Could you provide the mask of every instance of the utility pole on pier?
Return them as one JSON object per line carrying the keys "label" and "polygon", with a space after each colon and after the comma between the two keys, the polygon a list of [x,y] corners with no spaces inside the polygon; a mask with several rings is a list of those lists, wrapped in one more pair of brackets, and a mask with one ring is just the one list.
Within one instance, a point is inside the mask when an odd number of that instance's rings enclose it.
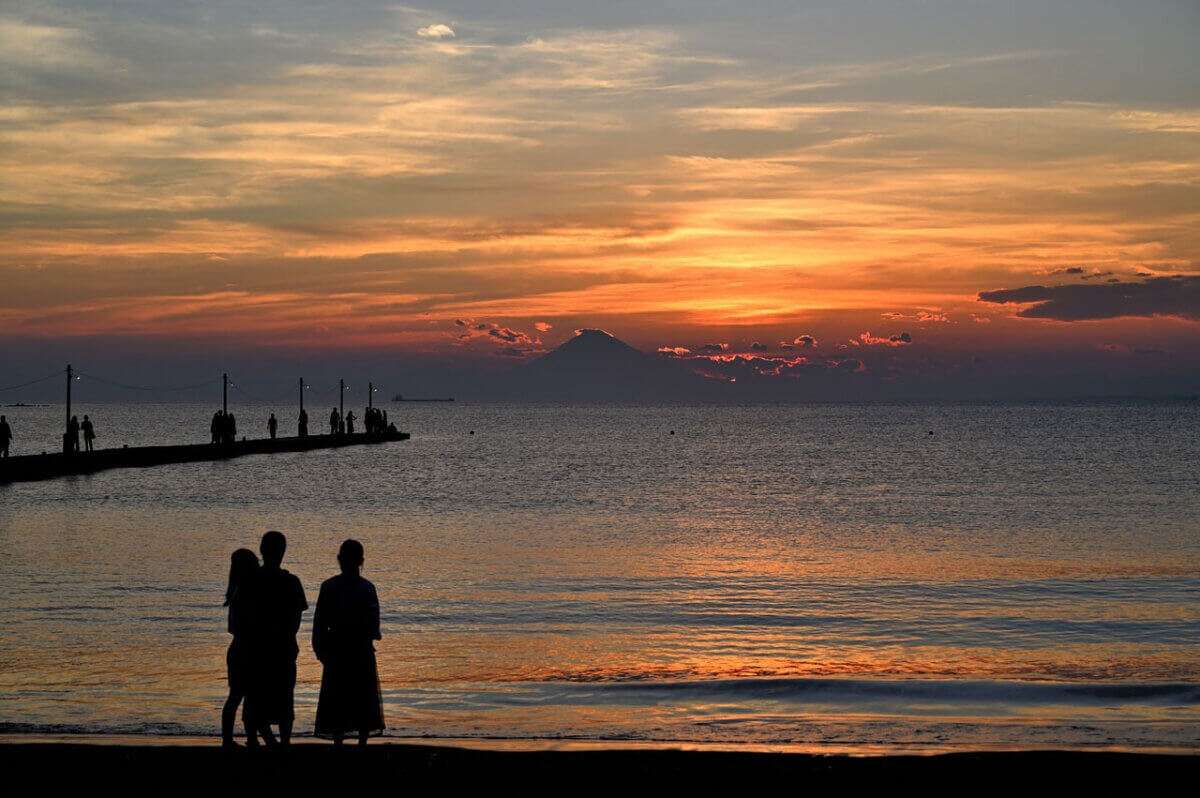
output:
{"label": "utility pole on pier", "polygon": [[71,398],[73,377],[73,367],[68,363],[66,370],[66,408],[63,441],[63,448],[64,454],[69,454],[72,452],[70,430],[70,425],[72,409],[72,402]]}
{"label": "utility pole on pier", "polygon": [[226,415],[228,414],[227,401],[228,377],[227,373],[223,373],[223,411]]}
{"label": "utility pole on pier", "polygon": [[372,382],[369,382],[368,397],[368,407],[369,409],[373,408],[373,394],[374,390]]}
{"label": "utility pole on pier", "polygon": [[345,419],[344,408],[344,379],[339,379],[339,417],[343,424]]}
{"label": "utility pole on pier", "polygon": [[299,399],[300,411],[303,412],[304,410],[304,381],[302,376],[299,380]]}

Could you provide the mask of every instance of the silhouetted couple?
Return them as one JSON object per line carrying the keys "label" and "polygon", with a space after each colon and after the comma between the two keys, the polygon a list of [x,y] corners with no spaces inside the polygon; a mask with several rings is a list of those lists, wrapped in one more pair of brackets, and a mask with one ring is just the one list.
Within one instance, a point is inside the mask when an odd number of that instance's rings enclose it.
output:
{"label": "silhouetted couple", "polygon": [[[67,429],[63,436],[64,446],[64,452],[68,454],[78,453],[80,449],[80,434],[82,430],[86,445],[86,451],[92,452],[94,447],[93,443],[96,436],[94,425],[89,416],[85,414],[83,422],[79,421],[77,416],[71,416],[67,424]],[[4,445],[5,451],[8,446]]]}
{"label": "silhouetted couple", "polygon": [[232,444],[236,439],[237,432],[236,421],[234,414],[221,410],[215,412],[210,425],[210,430],[213,444]]}
{"label": "silhouetted couple", "polygon": [[[243,720],[249,747],[257,747],[259,736],[269,747],[277,744],[271,726],[278,725],[280,746],[290,742],[294,716],[294,694],[298,648],[296,638],[302,615],[308,606],[300,580],[281,567],[287,540],[280,532],[266,532],[261,542],[262,566],[251,551],[239,548],[232,556],[226,603],[229,609],[229,632],[234,636],[227,654],[229,693],[222,715],[223,745],[233,747],[233,728],[238,704],[244,699]],[[361,744],[384,727],[373,641],[380,639],[379,604],[374,586],[359,575],[365,556],[360,542],[347,539],[337,554],[342,573],[322,583],[314,618],[313,649],[324,668],[315,732],[340,744],[347,734],[357,734]]]}
{"label": "silhouetted couple", "polygon": [[388,424],[386,411],[374,407],[370,407],[365,410],[364,419],[364,425],[366,433],[373,436],[380,435],[386,433]]}

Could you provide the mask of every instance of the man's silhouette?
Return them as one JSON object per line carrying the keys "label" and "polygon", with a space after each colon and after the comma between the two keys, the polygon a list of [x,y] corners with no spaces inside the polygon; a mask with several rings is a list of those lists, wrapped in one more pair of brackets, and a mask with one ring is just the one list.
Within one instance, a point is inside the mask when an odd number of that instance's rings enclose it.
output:
{"label": "man's silhouette", "polygon": [[269,435],[272,440],[276,439],[277,425],[277,421],[273,411],[270,415],[268,422],[268,427]]}
{"label": "man's silhouette", "polygon": [[68,442],[72,452],[77,453],[80,451],[80,423],[77,416],[72,416],[68,425]]}
{"label": "man's silhouette", "polygon": [[251,675],[246,698],[246,712],[250,719],[248,724],[266,739],[271,739],[271,724],[278,724],[280,745],[289,744],[294,718],[294,692],[296,677],[296,661],[299,650],[296,639],[302,615],[308,606],[300,580],[281,567],[287,543],[285,536],[278,531],[269,531],[263,536],[260,546],[262,567],[250,584],[246,604]]}
{"label": "man's silhouette", "polygon": [[330,434],[334,435],[338,433],[339,425],[339,416],[337,408],[333,408],[329,418],[330,430]]}
{"label": "man's silhouette", "polygon": [[93,442],[96,436],[93,422],[86,413],[84,419],[81,425],[86,451],[90,452],[94,451]]}
{"label": "man's silhouette", "polygon": [[10,444],[14,437],[11,428],[4,415],[0,415],[0,457],[8,458],[9,454]]}
{"label": "man's silhouette", "polygon": [[356,417],[353,411],[349,411],[346,415],[345,421],[347,434],[354,434],[354,424]]}
{"label": "man's silhouette", "polygon": [[223,438],[224,422],[222,411],[216,411],[213,416],[210,427],[212,443],[217,444],[221,442]]}

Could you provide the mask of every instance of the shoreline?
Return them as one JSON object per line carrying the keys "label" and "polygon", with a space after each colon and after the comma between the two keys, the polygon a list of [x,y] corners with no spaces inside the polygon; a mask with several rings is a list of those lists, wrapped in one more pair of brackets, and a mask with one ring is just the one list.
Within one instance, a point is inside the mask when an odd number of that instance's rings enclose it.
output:
{"label": "shoreline", "polygon": [[781,785],[796,793],[818,788],[896,792],[897,788],[919,788],[924,794],[1128,794],[1143,791],[1151,779],[1161,785],[1190,783],[1200,767],[1200,756],[1124,752],[1035,750],[872,756],[756,751],[694,750],[677,746],[648,749],[616,743],[604,749],[501,750],[422,742],[374,742],[363,751],[351,744],[340,750],[323,741],[302,740],[287,751],[223,751],[215,741],[190,738],[32,740],[20,735],[0,737],[0,763],[10,783],[22,785],[22,793],[47,794],[114,788],[125,794],[181,795],[244,792],[251,788],[290,791],[385,789],[399,793],[415,788],[480,792],[496,795],[571,794],[692,790],[704,794],[728,790],[734,794]]}
{"label": "shoreline", "polygon": [[[370,747],[402,746],[504,753],[594,752],[654,752],[673,751],[695,753],[791,755],[840,758],[922,758],[959,755],[1106,754],[1200,759],[1200,739],[1192,746],[1149,746],[1065,744],[1043,745],[996,744],[992,745],[931,743],[924,746],[886,743],[812,743],[613,739],[591,738],[495,737],[448,737],[384,735],[371,738]],[[124,746],[136,748],[220,748],[218,735],[69,732],[38,732],[0,731],[0,747],[18,745],[57,746]],[[293,736],[293,744],[305,748],[331,746],[330,742],[306,732]]]}

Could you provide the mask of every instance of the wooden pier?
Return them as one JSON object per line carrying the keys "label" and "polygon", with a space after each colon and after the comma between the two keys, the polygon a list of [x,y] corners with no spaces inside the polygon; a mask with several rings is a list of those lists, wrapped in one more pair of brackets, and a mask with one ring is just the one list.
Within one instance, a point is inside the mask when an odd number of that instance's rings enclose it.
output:
{"label": "wooden pier", "polygon": [[407,440],[411,436],[403,431],[383,434],[362,433],[267,439],[241,440],[226,444],[201,444],[101,449],[68,454],[56,453],[17,456],[0,459],[0,484],[44,480],[68,476],[90,474],[105,470],[124,468],[140,468],[172,464],[224,460],[248,455],[299,452],[378,444]]}

